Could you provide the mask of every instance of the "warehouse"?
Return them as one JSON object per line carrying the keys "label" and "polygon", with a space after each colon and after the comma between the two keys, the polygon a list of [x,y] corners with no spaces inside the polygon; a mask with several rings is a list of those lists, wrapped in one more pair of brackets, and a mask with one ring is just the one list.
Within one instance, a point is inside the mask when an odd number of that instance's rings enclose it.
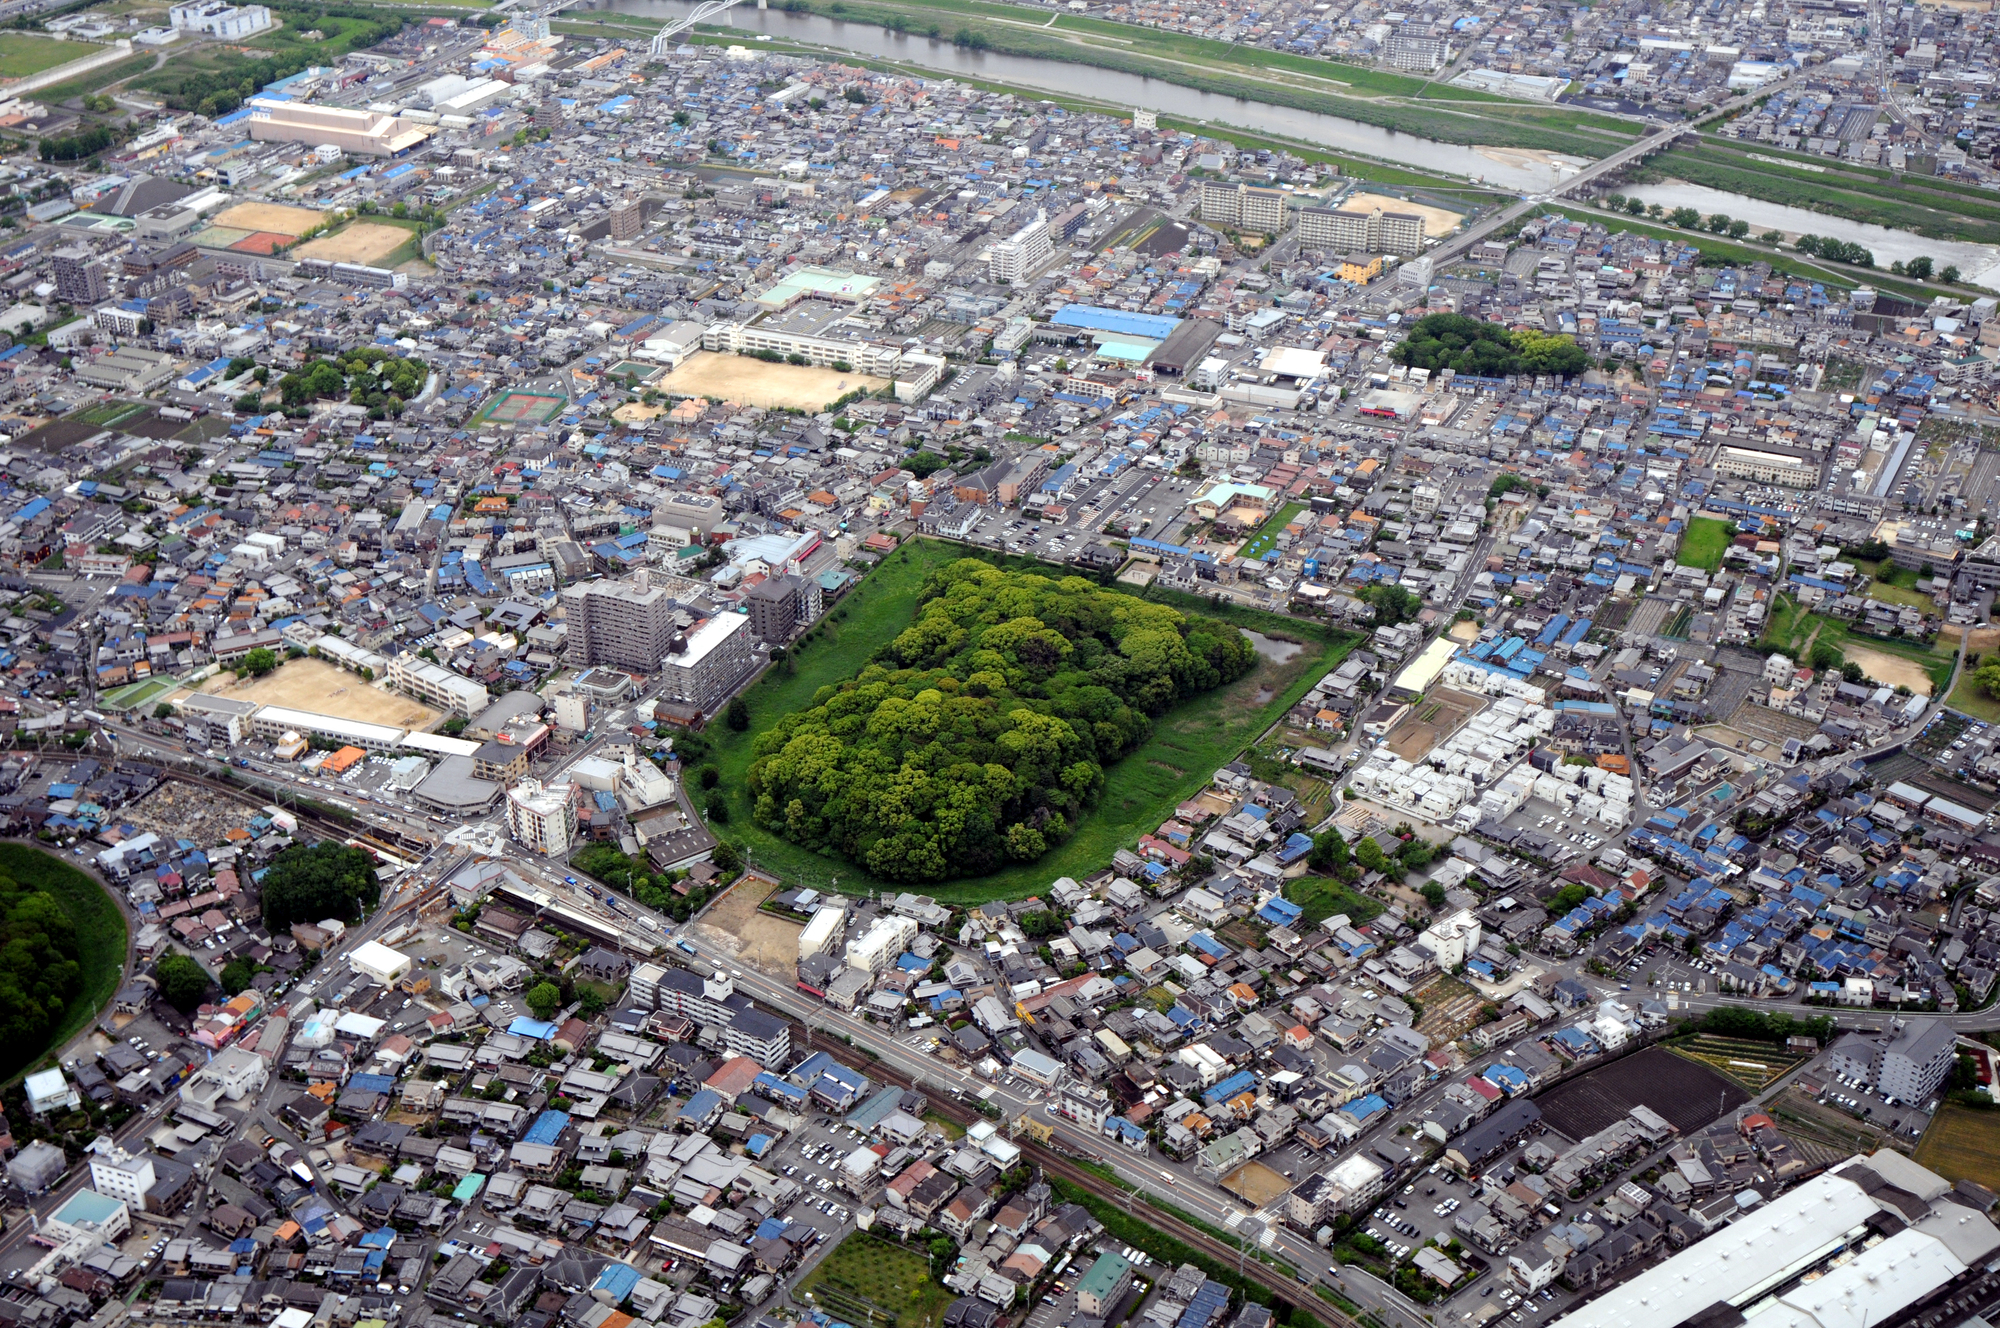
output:
{"label": "warehouse", "polygon": [[410,972],[412,964],[408,957],[376,941],[370,940],[364,942],[353,951],[349,958],[350,965],[355,972],[371,979],[385,987],[392,987]]}
{"label": "warehouse", "polygon": [[1984,1215],[1958,1201],[1949,1182],[1898,1154],[1886,1150],[1858,1157],[1741,1216],[1721,1230],[1557,1321],[1561,1328],[1675,1328],[1694,1323],[1722,1328],[1752,1319],[1762,1328],[1810,1328],[1814,1325],[1882,1323],[1924,1300],[2000,1250],[2000,1232]]}
{"label": "warehouse", "polygon": [[1388,701],[1406,701],[1422,694],[1436,681],[1459,647],[1448,639],[1442,637],[1431,642],[1422,653],[1397,675],[1386,694]]}

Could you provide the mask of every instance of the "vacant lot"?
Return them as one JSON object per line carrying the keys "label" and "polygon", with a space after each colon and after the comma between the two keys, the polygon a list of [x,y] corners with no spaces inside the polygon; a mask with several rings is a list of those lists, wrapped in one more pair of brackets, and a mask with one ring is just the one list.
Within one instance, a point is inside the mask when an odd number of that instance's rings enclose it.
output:
{"label": "vacant lot", "polygon": [[1221,1187],[1259,1209],[1284,1194],[1293,1184],[1280,1173],[1260,1162],[1251,1161],[1220,1180]]}
{"label": "vacant lot", "polygon": [[849,1234],[799,1285],[793,1296],[859,1328],[935,1328],[955,1296],[932,1281],[927,1259],[860,1231]]}
{"label": "vacant lot", "polygon": [[[1149,742],[1108,769],[1098,805],[1079,825],[1071,840],[1033,861],[985,877],[926,887],[926,892],[947,903],[964,904],[1029,897],[1063,874],[1080,878],[1100,869],[1118,847],[1130,845],[1169,818],[1178,804],[1200,793],[1214,770],[1242,751],[1342,659],[1356,638],[1247,610],[1213,608],[1193,598],[1155,590],[1146,596],[1191,613],[1206,614],[1270,635],[1305,641],[1306,648],[1282,664],[1260,655],[1259,664],[1237,682],[1193,699],[1158,718]],[[708,730],[729,811],[730,838],[753,849],[756,861],[792,885],[860,893],[884,885],[850,862],[813,853],[755,825],[746,786],[753,739],[778,717],[810,706],[816,690],[855,676],[880,645],[907,627],[930,569],[972,553],[963,547],[918,538],[887,558],[792,648],[793,672],[768,671],[743,695],[752,717],[749,729],[738,734],[718,725]],[[1037,565],[1033,569],[1053,577],[1068,570]],[[1006,564],[1026,568],[1025,559]]]}
{"label": "vacant lot", "polygon": [[410,240],[412,232],[402,227],[372,222],[356,221],[331,234],[315,238],[297,249],[295,256],[334,262],[374,264],[392,254]]}
{"label": "vacant lot", "polygon": [[0,35],[0,79],[18,79],[96,54],[102,47],[80,42],[66,41],[24,32],[8,32]]}
{"label": "vacant lot", "polygon": [[1679,564],[1713,571],[1720,566],[1723,556],[1733,537],[1733,532],[1728,522],[1712,518],[1694,518],[1689,523],[1676,559]]}
{"label": "vacant lot", "polygon": [[267,231],[295,238],[325,220],[323,214],[313,209],[261,202],[247,202],[233,205],[215,216],[212,221],[215,226],[248,232]]}
{"label": "vacant lot", "polygon": [[1951,1180],[1970,1179],[1991,1189],[2000,1189],[2000,1110],[1974,1108],[1947,1101],[1941,1105],[1913,1154],[1918,1163]]}
{"label": "vacant lot", "polygon": [[1439,687],[1420,699],[1387,736],[1386,742],[1391,751],[1403,759],[1414,762],[1419,761],[1437,745],[1465,723],[1486,704],[1483,697]]}
{"label": "vacant lot", "polygon": [[760,910],[759,905],[779,886],[776,882],[760,876],[746,876],[708,909],[694,926],[708,942],[730,951],[738,960],[764,972],[789,978],[795,971],[799,960],[798,938],[803,929],[802,925]]}
{"label": "vacant lot", "polygon": [[1361,925],[1380,913],[1385,906],[1374,898],[1360,894],[1338,880],[1307,876],[1285,881],[1282,891],[1283,898],[1302,907],[1303,914],[1298,932],[1308,933],[1327,918],[1336,915],[1347,915],[1352,925]]}
{"label": "vacant lot", "polygon": [[1425,237],[1435,238],[1449,233],[1458,227],[1463,219],[1461,215],[1448,209],[1426,205],[1388,195],[1359,192],[1344,199],[1338,205],[1340,209],[1368,212],[1379,206],[1383,211],[1418,215],[1423,218]]}
{"label": "vacant lot", "polygon": [[204,681],[199,690],[203,693],[314,712],[369,723],[415,729],[427,728],[441,714],[406,696],[379,688],[355,675],[322,660],[294,659],[262,678],[238,680],[227,672]]}
{"label": "vacant lot", "polygon": [[1555,1089],[1536,1100],[1549,1125],[1570,1140],[1580,1140],[1611,1125],[1639,1104],[1650,1107],[1688,1136],[1750,1098],[1741,1086],[1708,1067],[1655,1046],[1622,1058]]}
{"label": "vacant lot", "polygon": [[750,357],[701,351],[653,385],[671,396],[706,397],[767,408],[821,409],[840,397],[856,390],[875,392],[891,385],[887,379],[808,366],[772,363]]}

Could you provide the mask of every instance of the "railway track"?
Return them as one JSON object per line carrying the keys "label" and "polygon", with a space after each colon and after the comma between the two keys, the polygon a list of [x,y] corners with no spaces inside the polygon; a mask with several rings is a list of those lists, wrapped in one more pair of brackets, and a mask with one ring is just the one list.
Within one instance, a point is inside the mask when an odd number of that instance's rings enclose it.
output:
{"label": "railway track", "polygon": [[[1148,1203],[1140,1220],[1225,1266],[1242,1260],[1240,1276],[1272,1293],[1274,1298],[1312,1315],[1328,1328],[1367,1328],[1301,1283],[1253,1256],[1244,1259],[1242,1252],[1204,1230]],[[1016,1138],[1012,1141],[1048,1175],[1065,1180],[1109,1203],[1122,1208],[1131,1194],[1056,1150],[1031,1139]],[[926,1093],[932,1111],[961,1125],[968,1125],[988,1118],[954,1098],[938,1095],[881,1060],[869,1058],[869,1073],[893,1085]],[[811,1032],[796,1021],[790,1022],[795,1045],[806,1045]]]}

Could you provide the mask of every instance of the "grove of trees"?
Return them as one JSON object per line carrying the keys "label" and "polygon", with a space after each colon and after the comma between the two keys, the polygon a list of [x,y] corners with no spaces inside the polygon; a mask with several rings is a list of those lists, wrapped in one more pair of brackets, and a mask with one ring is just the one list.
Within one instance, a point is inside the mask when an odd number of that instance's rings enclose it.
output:
{"label": "grove of trees", "polygon": [[981,874],[1012,861],[1029,861],[1066,839],[1102,791],[1105,767],[1139,747],[1151,734],[1153,717],[1186,699],[1240,677],[1255,665],[1255,649],[1236,628],[1098,587],[1086,579],[1002,571],[976,559],[960,559],[930,574],[912,625],[882,647],[856,679],[820,689],[811,708],[782,717],[754,738],[749,784],[756,821],[804,847],[849,858],[888,880],[931,881]]}
{"label": "grove of trees", "polygon": [[7,1051],[0,1053],[0,1073],[13,1073],[41,1052],[83,990],[83,976],[74,924],[54,897],[0,874],[0,1036]]}
{"label": "grove of trees", "polygon": [[1578,375],[1589,367],[1590,359],[1570,336],[1546,334],[1526,329],[1516,331],[1463,314],[1439,313],[1424,315],[1412,325],[1408,337],[1389,353],[1397,363],[1435,371],[1450,367],[1457,372],[1489,376],[1520,374]]}
{"label": "grove of trees", "polygon": [[276,855],[262,883],[262,900],[265,925],[274,932],[287,930],[296,922],[312,923],[324,918],[353,920],[363,908],[373,906],[379,898],[379,885],[373,859],[366,851],[327,840],[314,845],[294,845]]}
{"label": "grove of trees", "polygon": [[210,985],[210,976],[195,959],[176,950],[164,956],[155,965],[155,975],[163,999],[183,1013],[191,1013],[200,1004]]}

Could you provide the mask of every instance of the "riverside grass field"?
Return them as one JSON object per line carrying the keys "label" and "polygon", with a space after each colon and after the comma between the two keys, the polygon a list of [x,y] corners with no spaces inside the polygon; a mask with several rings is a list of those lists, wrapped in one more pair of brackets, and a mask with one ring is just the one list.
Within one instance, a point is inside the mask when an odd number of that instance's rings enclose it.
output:
{"label": "riverside grass field", "polygon": [[[1139,749],[1106,769],[1104,795],[1068,841],[1035,860],[984,876],[916,886],[876,879],[855,863],[806,850],[755,824],[747,788],[754,738],[782,715],[809,708],[818,689],[856,676],[876,649],[908,627],[930,570],[957,559],[982,556],[980,549],[920,538],[892,553],[791,649],[792,674],[771,668],[743,695],[752,722],[741,734],[713,721],[707,731],[729,821],[711,828],[744,848],[751,862],[795,885],[857,893],[917,889],[945,903],[962,905],[1029,897],[1061,876],[1083,877],[1106,866],[1114,852],[1154,829],[1279,717],[1351,649],[1359,637],[1276,615],[1235,608],[1214,608],[1194,598],[1161,593],[1144,596],[1172,607],[1306,645],[1284,665],[1264,658],[1243,678],[1173,708],[1156,719],[1152,736]],[[1075,570],[1012,557],[999,565],[1057,577],[1076,574]]]}

